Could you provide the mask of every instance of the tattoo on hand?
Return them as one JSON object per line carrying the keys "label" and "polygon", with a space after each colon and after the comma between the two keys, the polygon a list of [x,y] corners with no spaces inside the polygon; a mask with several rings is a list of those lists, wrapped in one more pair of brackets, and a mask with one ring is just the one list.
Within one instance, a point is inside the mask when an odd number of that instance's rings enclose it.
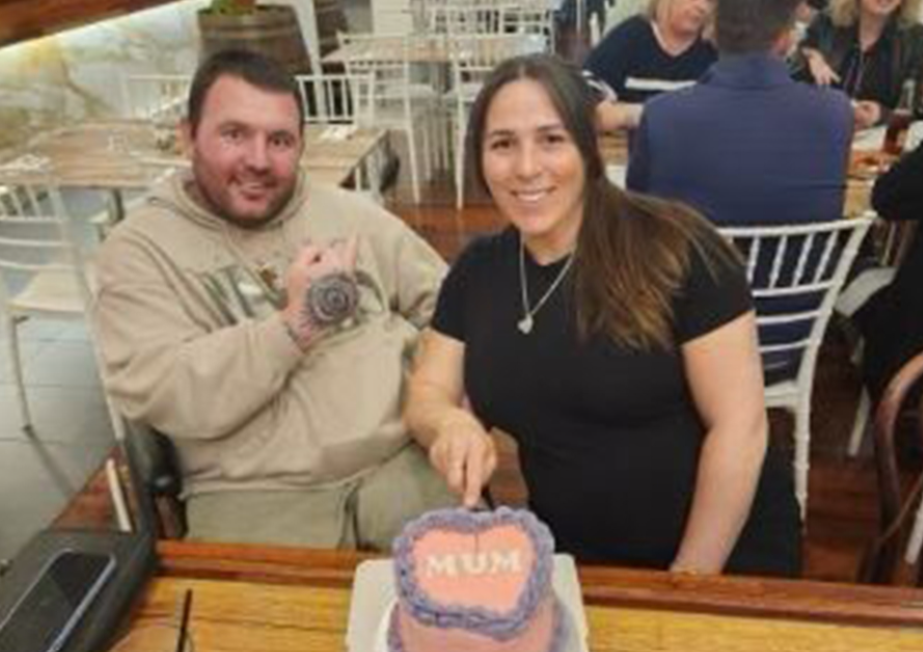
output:
{"label": "tattoo on hand", "polygon": [[336,272],[319,277],[311,282],[307,290],[304,307],[306,321],[320,328],[336,326],[354,315],[358,305],[358,288],[353,275],[341,272]]}

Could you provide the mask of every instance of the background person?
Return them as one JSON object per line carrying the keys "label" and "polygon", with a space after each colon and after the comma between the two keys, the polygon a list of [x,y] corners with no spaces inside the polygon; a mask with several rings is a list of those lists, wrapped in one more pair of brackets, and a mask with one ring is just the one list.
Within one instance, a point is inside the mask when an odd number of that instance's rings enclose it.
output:
{"label": "background person", "polygon": [[921,0],[831,0],[827,10],[817,14],[808,29],[796,62],[796,77],[824,86],[840,88],[855,100],[855,118],[857,128],[865,128],[883,122],[898,104],[904,82],[909,79],[917,80],[917,92],[923,77],[923,27],[920,23]]}
{"label": "background person", "polygon": [[712,12],[713,0],[651,0],[647,12],[629,18],[607,34],[588,56],[584,66],[595,78],[604,82],[615,95],[608,101],[600,103],[597,112],[600,127],[604,130],[636,127],[641,105],[648,99],[660,93],[684,87],[695,82],[718,57],[712,44],[702,37]]}
{"label": "background person", "polygon": [[[923,349],[923,293],[919,290],[923,276],[923,234],[917,225],[893,281],[873,295],[854,316],[864,340],[862,359],[863,379],[873,398],[877,401],[891,378],[911,357]],[[880,216],[886,220],[920,222],[923,218],[923,146],[919,146],[904,157],[875,182],[871,203]]]}
{"label": "background person", "polygon": [[189,535],[199,539],[330,547],[387,548],[404,523],[425,510],[455,502],[401,422],[399,405],[405,368],[420,329],[428,323],[445,266],[438,255],[399,220],[361,196],[310,182],[301,171],[303,112],[296,83],[277,63],[247,52],[222,52],[205,61],[194,76],[182,132],[193,167],[156,187],[148,201],[116,229],[103,245],[98,262],[99,290],[94,315],[102,351],[106,387],[127,417],[148,423],[169,436],[178,450],[183,476]]}
{"label": "background person", "polygon": [[[626,177],[629,189],[687,203],[719,226],[804,224],[842,218],[848,161],[853,131],[852,110],[848,99],[841,91],[804,85],[791,79],[784,57],[788,50],[799,0],[718,0],[715,15],[715,38],[721,57],[696,86],[656,98],[647,104],[634,139]],[[784,344],[801,340],[811,328],[809,320],[795,323],[766,325],[760,332],[760,342]],[[801,354],[777,350],[763,358],[768,381],[780,380],[794,375]],[[796,304],[807,310],[819,300],[816,296],[761,299],[759,307],[761,315],[794,310]]]}
{"label": "background person", "polygon": [[[500,234],[477,241],[465,251],[444,282],[431,329],[425,334],[410,384],[405,417],[439,471],[471,507],[496,466],[496,451],[488,430],[494,426],[515,436],[532,509],[550,525],[560,549],[587,563],[613,563],[712,573],[720,571],[797,574],[800,565],[799,518],[787,462],[766,455],[767,427],[753,313],[745,278],[735,255],[702,218],[681,206],[620,191],[605,178],[593,124],[592,92],[577,70],[546,54],[504,61],[487,80],[472,110],[468,142],[474,174],[511,225]],[[460,408],[466,395],[474,412]]]}

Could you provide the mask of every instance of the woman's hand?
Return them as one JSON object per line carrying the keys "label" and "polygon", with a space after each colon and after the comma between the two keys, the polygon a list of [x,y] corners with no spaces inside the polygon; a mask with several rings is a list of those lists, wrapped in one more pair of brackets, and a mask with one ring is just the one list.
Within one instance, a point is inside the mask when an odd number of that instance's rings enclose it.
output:
{"label": "woman's hand", "polygon": [[639,125],[643,109],[642,105],[607,100],[603,100],[597,104],[595,112],[595,125],[597,132],[602,133],[636,129]]}
{"label": "woman's hand", "polygon": [[820,86],[829,86],[840,82],[840,77],[830,66],[822,54],[817,50],[806,49],[803,54],[807,60],[811,74],[816,84]]}
{"label": "woman's hand", "polygon": [[864,129],[872,127],[879,123],[882,117],[882,108],[880,104],[874,101],[866,100],[855,102],[853,105],[855,129]]}
{"label": "woman's hand", "polygon": [[475,507],[480,499],[482,489],[490,479],[497,466],[497,455],[495,441],[484,429],[475,417],[459,407],[443,418],[437,429],[437,435],[429,450],[429,457],[432,464],[445,477],[449,489],[463,497],[463,506],[470,508]]}

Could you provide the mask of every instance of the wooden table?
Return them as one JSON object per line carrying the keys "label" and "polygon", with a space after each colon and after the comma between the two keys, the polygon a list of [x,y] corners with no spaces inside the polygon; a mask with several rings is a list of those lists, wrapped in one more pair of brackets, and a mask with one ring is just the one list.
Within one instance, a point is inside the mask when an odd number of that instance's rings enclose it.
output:
{"label": "wooden table", "polygon": [[[118,191],[146,189],[160,175],[171,169],[188,166],[188,160],[175,148],[165,151],[158,147],[157,128],[149,122],[129,120],[110,120],[84,123],[41,134],[22,148],[0,154],[0,174],[11,179],[48,174],[60,186],[101,189]],[[309,176],[338,185],[344,184],[375,150],[382,145],[386,136],[386,130],[369,128],[357,129],[344,139],[332,140],[325,138],[329,128],[322,125],[306,125],[304,131],[305,145],[302,163]]]}
{"label": "wooden table", "polygon": [[324,56],[323,63],[345,64],[352,62],[390,62],[406,60],[414,64],[448,64],[453,56],[481,61],[497,61],[517,55],[541,52],[546,49],[546,41],[542,35],[530,34],[516,36],[500,35],[497,39],[483,38],[448,40],[445,34],[419,34],[406,36],[379,36],[354,40],[336,49]]}
{"label": "wooden table", "polygon": [[[667,573],[609,568],[582,568],[580,574],[590,631],[590,649],[594,652],[913,652],[923,651],[923,591],[918,590],[759,579],[671,575]],[[132,626],[171,620],[186,588],[195,589],[191,629],[198,652],[329,652],[344,650],[353,569],[364,557],[353,553],[163,541],[159,547],[163,559],[159,576],[148,586],[133,615]]]}

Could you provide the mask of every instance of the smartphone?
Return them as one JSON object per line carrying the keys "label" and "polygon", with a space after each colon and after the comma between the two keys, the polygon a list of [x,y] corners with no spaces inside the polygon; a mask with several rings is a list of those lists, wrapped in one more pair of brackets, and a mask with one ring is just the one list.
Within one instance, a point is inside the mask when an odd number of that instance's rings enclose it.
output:
{"label": "smartphone", "polygon": [[114,573],[116,566],[115,558],[112,554],[82,552],[65,548],[49,560],[31,585],[0,624],[0,652],[58,652],[63,646],[83,615]]}

